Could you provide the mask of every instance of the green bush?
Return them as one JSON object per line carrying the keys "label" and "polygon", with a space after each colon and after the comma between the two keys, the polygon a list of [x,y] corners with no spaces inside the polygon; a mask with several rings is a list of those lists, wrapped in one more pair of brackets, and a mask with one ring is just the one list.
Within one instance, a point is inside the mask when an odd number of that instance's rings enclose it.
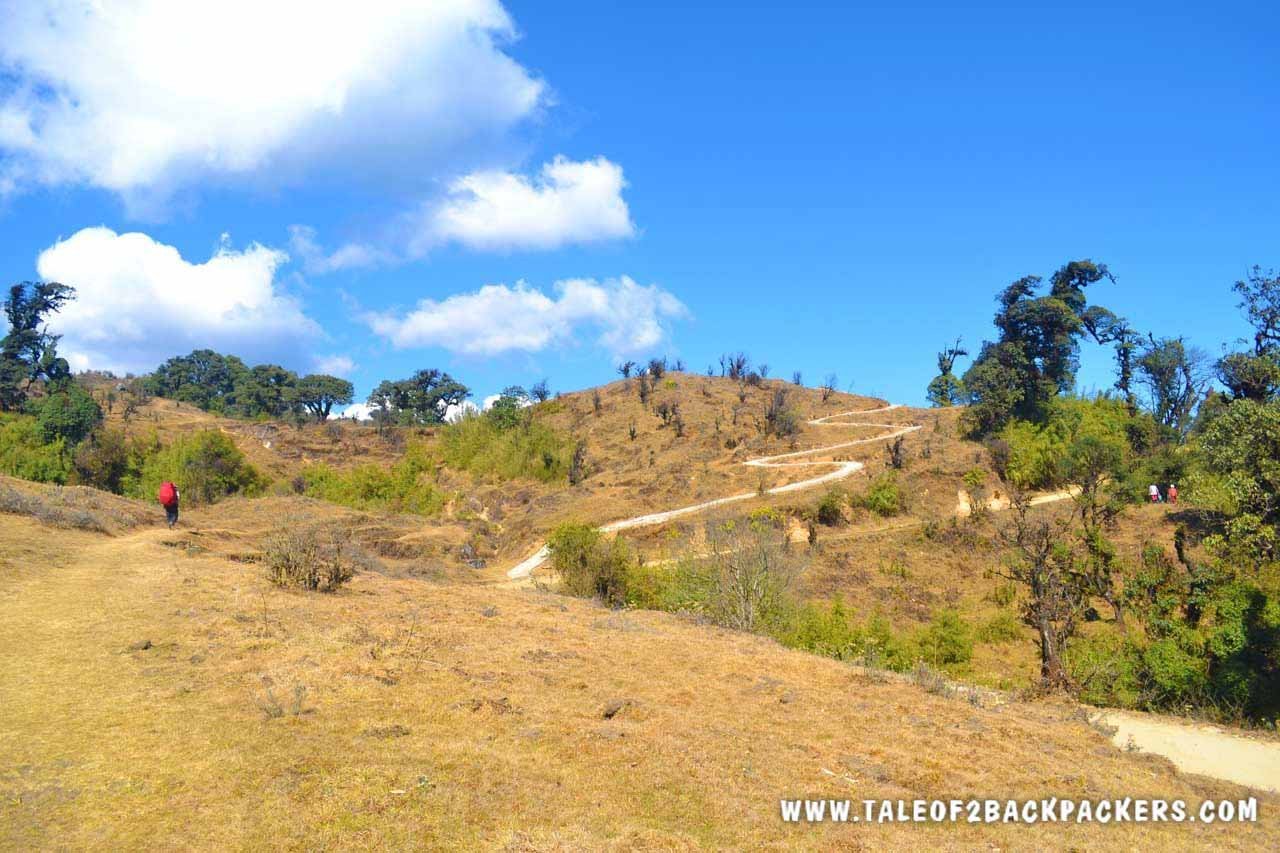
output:
{"label": "green bush", "polygon": [[1142,669],[1140,648],[1113,632],[1101,632],[1096,635],[1075,638],[1064,654],[1064,661],[1071,676],[1078,686],[1080,700],[1094,705],[1133,708],[1143,706]]}
{"label": "green bush", "polygon": [[883,517],[888,517],[900,514],[905,510],[905,501],[895,473],[891,471],[886,471],[873,480],[865,494],[855,498],[855,504]]}
{"label": "green bush", "polygon": [[136,459],[124,432],[118,429],[109,428],[98,430],[76,448],[74,455],[74,464],[77,483],[119,494],[123,491],[125,481],[135,467]]}
{"label": "green bush", "polygon": [[1154,438],[1154,428],[1149,414],[1132,415],[1122,401],[1104,397],[1089,400],[1075,397],[1055,397],[1049,404],[1045,420],[1041,422],[1015,421],[1008,423],[997,436],[1008,448],[1008,457],[1005,474],[1009,481],[1022,488],[1045,488],[1063,485],[1069,481],[1072,447],[1086,440],[1103,446],[1118,459],[1127,459],[1134,450],[1144,450]]}
{"label": "green bush", "polygon": [[29,403],[27,409],[35,415],[43,443],[50,444],[61,439],[69,449],[87,437],[102,420],[103,414],[99,406],[89,393],[75,383],[67,383],[65,386]]}
{"label": "green bush", "polygon": [[1023,636],[1023,626],[1019,619],[1013,614],[1008,612],[1001,612],[980,627],[977,631],[977,638],[980,642],[989,643],[1001,643],[1019,639]]}
{"label": "green bush", "polygon": [[0,414],[0,473],[37,482],[66,483],[73,470],[71,456],[63,439],[59,437],[52,442],[44,442],[41,428],[33,416]]}
{"label": "green bush", "polygon": [[833,488],[825,493],[816,506],[815,514],[818,522],[827,526],[840,526],[844,521],[843,508],[848,498],[842,490]]}
{"label": "green bush", "polygon": [[[502,428],[492,419],[482,416],[466,417],[445,427],[441,437],[441,452],[443,460],[450,467],[504,480],[521,479],[534,479],[546,482],[561,480],[567,476],[570,444],[567,438],[549,427],[529,418],[510,428]],[[543,410],[549,404],[542,404],[538,409]]]}
{"label": "green bush", "polygon": [[301,474],[304,493],[321,499],[362,510],[385,510],[429,516],[440,513],[446,501],[446,495],[434,484],[434,461],[423,445],[415,443],[409,446],[401,460],[388,468],[371,463],[341,470],[322,464],[308,466]]}
{"label": "green bush", "polygon": [[173,443],[147,455],[136,478],[126,484],[126,493],[138,498],[153,499],[161,483],[169,479],[177,485],[185,502],[209,504],[228,496],[239,494],[251,496],[262,493],[268,482],[246,459],[230,438],[218,431],[204,430],[178,439]]}
{"label": "green bush", "polygon": [[971,660],[973,649],[972,631],[955,610],[945,609],[938,612],[927,627],[917,634],[915,642],[920,657],[935,666],[941,665],[965,663]]}
{"label": "green bush", "polygon": [[597,529],[587,524],[567,523],[556,528],[548,539],[551,564],[560,576],[562,587],[566,593],[579,597],[598,598],[608,605],[618,607],[626,604],[629,575],[635,562],[625,541],[618,537],[608,538]]}

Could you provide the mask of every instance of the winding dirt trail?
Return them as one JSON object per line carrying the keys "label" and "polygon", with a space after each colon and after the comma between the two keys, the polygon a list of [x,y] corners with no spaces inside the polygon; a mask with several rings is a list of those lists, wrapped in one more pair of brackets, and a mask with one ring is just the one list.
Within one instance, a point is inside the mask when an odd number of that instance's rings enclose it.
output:
{"label": "winding dirt trail", "polygon": [[[855,446],[887,440],[919,430],[921,426],[917,424],[906,425],[859,421],[835,421],[844,418],[889,412],[902,407],[898,403],[877,408],[842,412],[806,421],[807,425],[819,427],[874,427],[890,429],[885,434],[868,438],[850,440],[808,449],[755,458],[739,463],[747,466],[763,468],[779,468],[813,466],[832,466],[833,470],[811,478],[768,489],[764,494],[782,494],[806,489],[843,479],[863,469],[863,463],[856,461],[816,460],[803,458]],[[720,506],[759,497],[759,492],[745,492],[675,509],[642,515],[605,524],[600,530],[612,532],[655,525]],[[508,579],[515,580],[526,578],[549,558],[549,549],[543,542],[534,553],[507,572]]]}

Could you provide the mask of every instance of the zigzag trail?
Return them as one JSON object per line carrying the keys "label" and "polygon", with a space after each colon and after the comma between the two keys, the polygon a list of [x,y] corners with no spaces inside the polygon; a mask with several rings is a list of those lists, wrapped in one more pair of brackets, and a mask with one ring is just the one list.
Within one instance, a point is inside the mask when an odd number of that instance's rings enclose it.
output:
{"label": "zigzag trail", "polygon": [[[920,429],[920,425],[901,425],[854,421],[832,423],[833,419],[887,412],[900,408],[900,404],[890,404],[879,408],[842,412],[807,421],[807,425],[821,427],[870,427],[891,428],[891,432],[878,436],[851,440],[834,444],[747,460],[739,464],[763,468],[780,468],[822,465],[834,466],[834,470],[812,478],[768,489],[765,494],[782,494],[806,489],[845,478],[864,468],[862,462],[825,460],[787,461],[854,446],[892,439]],[[628,518],[603,525],[600,529],[606,533],[655,525],[722,505],[759,497],[759,492],[745,492],[675,509]],[[526,578],[549,557],[549,551],[545,542],[530,556],[508,571],[507,577],[514,580]]]}

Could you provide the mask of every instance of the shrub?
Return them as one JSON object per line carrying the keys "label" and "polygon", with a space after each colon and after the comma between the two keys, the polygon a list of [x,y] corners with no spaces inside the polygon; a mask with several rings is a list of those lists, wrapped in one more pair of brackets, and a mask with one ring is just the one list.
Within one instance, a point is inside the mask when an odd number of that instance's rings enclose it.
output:
{"label": "shrub", "polygon": [[301,472],[302,491],[315,497],[361,510],[384,510],[430,516],[439,513],[445,504],[446,495],[436,487],[433,479],[434,461],[420,443],[409,444],[403,458],[388,469],[371,463],[344,470],[338,470],[323,464],[309,466]]}
{"label": "shrub", "polygon": [[955,610],[945,609],[936,614],[929,625],[916,636],[916,644],[921,658],[936,666],[940,665],[966,663],[972,658],[973,644],[972,634],[969,627]]}
{"label": "shrub", "polygon": [[856,499],[856,504],[882,517],[888,517],[900,514],[904,511],[905,505],[903,496],[895,475],[892,471],[886,471],[872,481],[866,493]]}
{"label": "shrub", "polygon": [[264,546],[264,563],[268,579],[277,586],[324,592],[333,592],[353,578],[358,568],[368,566],[371,561],[351,539],[351,534],[331,528],[302,524],[295,520],[285,522],[270,535]]}
{"label": "shrub", "polygon": [[1014,614],[1007,612],[1001,612],[980,627],[977,632],[977,640],[986,643],[1000,643],[1019,639],[1022,635],[1023,627],[1021,622]]}
{"label": "shrub", "polygon": [[49,443],[43,441],[40,428],[34,417],[19,415],[0,415],[0,473],[37,482],[65,483],[72,471],[71,456],[63,439],[59,438]]}
{"label": "shrub", "polygon": [[816,506],[815,515],[818,522],[827,526],[838,526],[844,523],[843,507],[847,499],[845,493],[839,489],[833,488],[825,493]]}
{"label": "shrub", "polygon": [[567,594],[587,598],[598,598],[609,606],[620,607],[627,603],[628,574],[635,562],[625,541],[617,537],[608,540],[598,529],[586,524],[568,523],[556,528],[548,539],[551,563],[560,576],[563,589]]}
{"label": "shrub", "polygon": [[77,447],[74,456],[75,475],[78,483],[118,494],[122,492],[124,483],[133,466],[134,459],[124,432],[117,429],[100,429]]}
{"label": "shrub", "polygon": [[549,482],[563,478],[567,471],[567,439],[551,428],[530,418],[512,429],[500,429],[488,417],[465,417],[445,427],[441,435],[440,447],[443,461],[451,467],[505,480],[526,478]]}
{"label": "shrub", "polygon": [[183,437],[151,454],[144,460],[138,477],[127,485],[126,490],[132,496],[151,500],[164,480],[172,480],[181,491],[184,500],[196,503],[213,503],[225,497],[238,494],[250,496],[262,493],[268,482],[248,461],[228,436],[213,430],[206,430]]}
{"label": "shrub", "polygon": [[76,384],[68,384],[63,388],[56,390],[44,397],[31,402],[27,407],[35,416],[40,430],[42,441],[47,444],[62,438],[68,448],[78,444],[102,421],[103,415],[101,409],[89,393]]}

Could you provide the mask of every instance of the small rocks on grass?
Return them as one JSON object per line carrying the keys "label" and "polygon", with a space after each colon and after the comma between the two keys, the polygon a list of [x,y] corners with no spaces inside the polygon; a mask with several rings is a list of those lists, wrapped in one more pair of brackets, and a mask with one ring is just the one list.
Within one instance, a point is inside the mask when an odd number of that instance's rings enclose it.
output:
{"label": "small rocks on grass", "polygon": [[148,650],[152,648],[153,644],[150,639],[146,639],[130,644],[127,648],[128,651],[132,652]]}
{"label": "small rocks on grass", "polygon": [[613,719],[626,708],[634,704],[632,700],[628,699],[615,699],[607,702],[602,711],[602,718],[608,720]]}
{"label": "small rocks on grass", "polygon": [[403,737],[411,734],[410,729],[400,724],[393,724],[388,726],[372,727],[364,730],[363,734],[369,737],[383,739],[387,739]]}
{"label": "small rocks on grass", "polygon": [[488,618],[496,617],[499,612],[497,608],[493,606],[490,606],[481,611],[481,616]]}

